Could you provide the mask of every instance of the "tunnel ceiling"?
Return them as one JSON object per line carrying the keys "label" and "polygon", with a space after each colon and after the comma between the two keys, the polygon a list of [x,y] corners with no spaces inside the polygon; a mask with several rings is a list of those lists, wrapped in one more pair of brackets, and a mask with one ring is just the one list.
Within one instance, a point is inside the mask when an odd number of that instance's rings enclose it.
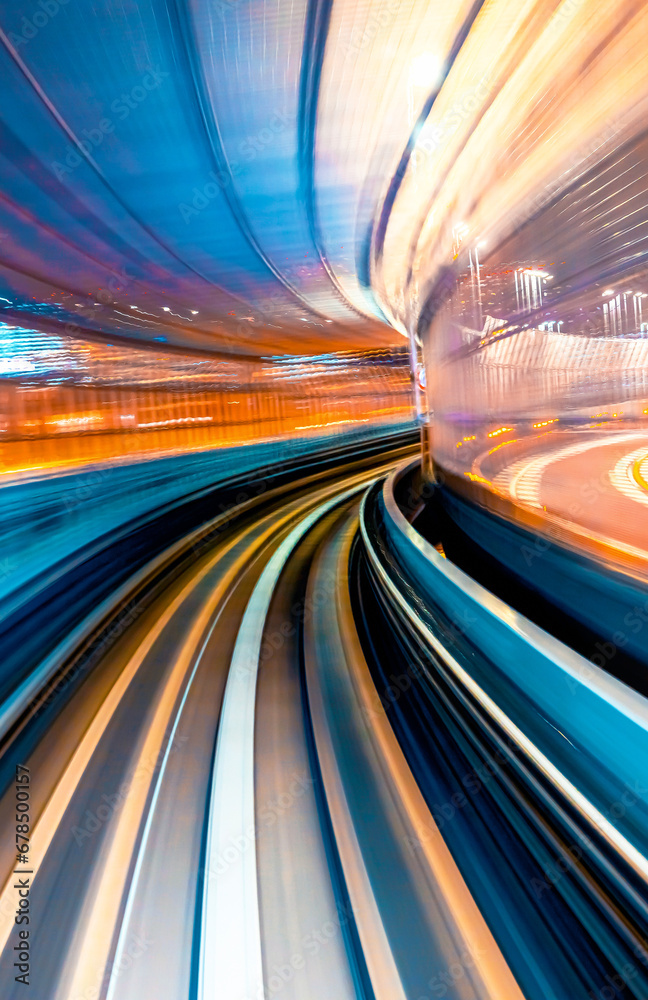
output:
{"label": "tunnel ceiling", "polygon": [[447,16],[425,13],[426,4],[233,0],[45,0],[17,3],[0,4],[0,73],[5,97],[0,113],[0,322],[19,329],[164,343],[170,346],[238,354],[294,353],[403,344],[402,336],[386,323],[368,285],[367,241],[390,166],[399,159],[418,106],[429,89],[424,78],[413,88],[406,70]]}
{"label": "tunnel ceiling", "polygon": [[[473,252],[492,271],[556,262],[556,284],[569,290],[583,284],[584,248],[607,247],[609,221],[581,222],[581,186],[597,188],[596,176],[621,176],[624,150],[646,127],[645,45],[648,29],[645,5],[619,0],[600,5],[571,0],[257,0],[0,0],[0,71],[4,98],[0,110],[0,322],[7,328],[164,345],[169,349],[266,356],[386,347],[417,330],[421,336],[449,288],[447,280],[469,267]],[[616,198],[614,263],[635,267],[646,252],[635,228],[626,240],[622,198]],[[566,235],[548,218],[552,211],[575,218]],[[614,279],[610,267],[596,264],[603,282]]]}

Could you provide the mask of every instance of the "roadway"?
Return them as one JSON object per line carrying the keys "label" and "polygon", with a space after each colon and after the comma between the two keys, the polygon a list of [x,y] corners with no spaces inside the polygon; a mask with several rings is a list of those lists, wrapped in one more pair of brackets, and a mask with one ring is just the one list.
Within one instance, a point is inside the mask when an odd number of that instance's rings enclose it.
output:
{"label": "roadway", "polygon": [[[464,1000],[554,1000],[590,995],[634,948],[645,913],[623,870],[615,879],[631,902],[624,903],[597,872],[598,853],[577,867],[570,843],[590,844],[588,831],[570,834],[559,799],[566,786],[580,804],[589,779],[581,754],[559,786],[543,788],[530,770],[565,738],[470,652],[472,696],[481,689],[479,711],[456,707],[458,667],[451,691],[436,627],[387,581],[384,593],[371,584],[359,541],[360,502],[370,484],[413,454],[412,446],[393,443],[382,455],[359,448],[355,455],[277,482],[221,512],[175,534],[125,581],[115,578],[100,617],[90,612],[88,627],[53,608],[68,632],[58,661],[3,679],[0,770],[0,995],[9,1000],[25,995],[15,967],[19,868],[29,870],[30,984],[39,1000],[269,1000],[429,1000],[442,995]],[[30,775],[29,862],[16,866],[16,765]],[[518,718],[541,748],[523,768],[494,736],[501,724],[530,747],[512,720]],[[94,594],[96,569],[92,562],[87,587]],[[645,988],[644,969],[638,967],[636,982]]]}
{"label": "roadway", "polygon": [[[368,718],[359,713],[348,678],[348,643],[339,633],[351,625],[346,569],[361,494],[374,477],[386,472],[409,451],[397,448],[384,460],[317,478],[216,519],[198,545],[194,533],[174,546],[193,545],[194,559],[168,572],[147,601],[131,602],[128,619],[100,644],[89,669],[61,665],[56,688],[18,690],[19,706],[3,716],[0,924],[0,996],[23,996],[10,955],[17,941],[14,765],[29,767],[31,800],[29,843],[31,984],[40,1000],[212,997],[252,1000],[265,996],[404,998],[421,994],[435,968],[463,961],[477,996],[519,996],[519,991],[446,849],[443,890],[428,873],[422,883],[418,856],[402,846],[430,817],[393,738],[385,745],[385,733],[367,757]],[[362,674],[357,637],[350,663]],[[343,736],[334,728],[341,716],[349,723]],[[402,952],[395,957],[394,933]]]}
{"label": "roadway", "polygon": [[521,506],[545,513],[571,523],[578,529],[591,536],[604,539],[620,550],[645,555],[648,550],[648,520],[645,509],[648,504],[648,433],[635,430],[615,431],[602,432],[584,432],[581,440],[562,444],[559,436],[548,439],[547,447],[512,463],[494,477],[493,484],[497,491]]}

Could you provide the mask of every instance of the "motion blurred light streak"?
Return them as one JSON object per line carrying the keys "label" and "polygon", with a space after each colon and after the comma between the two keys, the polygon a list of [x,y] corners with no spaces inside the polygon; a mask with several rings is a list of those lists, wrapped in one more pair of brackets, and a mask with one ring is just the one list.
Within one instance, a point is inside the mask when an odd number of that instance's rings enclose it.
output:
{"label": "motion blurred light streak", "polygon": [[231,844],[236,844],[255,827],[254,804],[254,736],[256,687],[265,620],[278,580],[293,549],[317,520],[363,488],[362,484],[326,500],[304,516],[278,547],[265,567],[253,591],[242,619],[230,667],[216,745],[211,798],[209,809],[199,981],[199,1000],[224,993],[233,1000],[246,1000],[264,996],[256,864],[256,847],[254,838],[236,868],[230,869],[213,884],[210,875]]}
{"label": "motion blurred light streak", "polygon": [[[411,416],[410,380],[406,355],[382,349],[363,352],[329,352],[303,359],[289,355],[245,362],[201,356],[60,337],[6,324],[0,327],[0,459],[6,480],[23,471],[88,464],[136,455],[161,455],[320,432],[325,427],[334,432],[347,425],[405,420]],[[10,370],[1,370],[4,357]]]}
{"label": "motion blurred light streak", "polygon": [[[375,707],[376,690],[358,638],[349,597],[348,567],[351,547],[359,527],[355,516],[350,526],[347,522],[336,534],[330,552],[325,552],[320,569],[334,571],[338,582],[335,592],[334,613],[328,605],[318,609],[313,633],[326,632],[330,644],[338,649],[330,661],[345,666],[342,688],[346,686],[356,718],[364,720],[363,738],[381,774],[380,791],[384,797],[383,814],[397,830],[401,843],[416,844],[416,881],[426,915],[444,946],[446,959],[469,960],[460,977],[470,981],[470,990],[481,997],[502,1000],[522,1000],[523,995],[473,899],[439,829],[430,814],[381,703]],[[320,737],[331,757],[327,782],[341,784],[332,809],[338,823],[352,825],[344,807],[348,799],[338,772],[334,767],[330,730],[332,726],[330,715],[341,713],[340,691],[333,699],[325,693],[327,685],[317,680],[318,672],[313,669],[310,675]],[[397,969],[375,970],[373,981],[379,984],[380,995],[389,998],[400,995],[400,987],[393,980]],[[377,962],[382,959],[376,942],[384,932],[383,926],[372,931],[360,922],[366,935],[365,952]],[[371,916],[359,902],[353,909],[366,920]],[[361,855],[358,850],[354,867],[364,874]],[[366,493],[361,504],[360,520],[365,521]],[[309,653],[313,658],[318,643],[311,638]],[[321,663],[321,674],[333,673],[331,666],[326,667]],[[350,828],[348,850],[352,850],[354,837]],[[403,957],[392,947],[396,964]],[[364,887],[357,885],[356,892],[362,893]]]}
{"label": "motion blurred light streak", "polygon": [[[385,182],[396,167],[422,106],[434,84],[436,69],[469,3],[430,6],[423,2],[407,5],[394,0],[366,5],[344,1],[333,4],[327,49],[323,66],[319,112],[316,176],[320,193],[318,211],[326,252],[337,279],[347,295],[363,312],[371,311],[371,297],[367,298],[369,278],[364,261],[372,217],[378,211]],[[342,203],[336,206],[338,187],[344,192]],[[427,62],[431,68],[426,80],[423,69]],[[414,76],[412,65],[420,67]]]}
{"label": "motion blurred light streak", "polygon": [[[641,194],[647,153],[643,133],[646,95],[642,52],[648,30],[645,8],[632,4],[526,3],[513,7],[497,0],[484,5],[447,75],[416,138],[387,220],[383,246],[377,228],[372,233],[372,285],[383,312],[404,332],[422,341],[427,364],[427,409],[434,421],[433,456],[440,468],[479,486],[471,495],[483,498],[484,489],[506,494],[507,466],[523,467],[525,453],[544,451],[547,485],[552,475],[551,450],[570,445],[569,433],[617,427],[640,436],[645,425],[648,391],[644,309],[648,222]],[[540,507],[567,519],[569,494],[586,488],[580,471],[560,501],[539,483]],[[488,440],[502,423],[511,429],[510,440],[491,447]],[[599,533],[611,538],[617,529],[610,525]],[[546,428],[544,445],[537,434]]]}
{"label": "motion blurred light streak", "polygon": [[[401,608],[416,630],[425,635],[427,644],[434,649],[462,687],[468,691],[511,740],[506,752],[509,756],[518,747],[562,793],[576,811],[583,814],[604,840],[614,845],[619,854],[644,885],[648,883],[648,857],[618,829],[617,825],[580,791],[503,710],[448,651],[419,615],[380,564],[365,527],[363,531],[364,543],[373,555],[374,565],[395,604]],[[393,500],[389,498],[394,480],[392,473],[387,488],[389,516],[401,524],[407,546],[411,546],[426,556],[439,574],[446,577],[451,587],[458,586],[478,602],[483,612],[499,619],[505,629],[526,639],[528,622],[487,590],[479,594],[480,587],[472,580],[461,581],[462,571],[442,557],[408,525]],[[632,726],[638,726],[642,731],[642,738],[647,728],[646,703],[623,685],[618,692],[609,676],[603,673],[600,681],[585,693],[585,700],[591,704],[593,695],[600,696],[599,682],[605,689],[604,702],[609,708],[621,709]],[[580,686],[590,678],[571,649],[563,661],[555,649],[552,659],[558,670],[571,674]],[[645,893],[629,880],[625,890],[636,896],[641,906],[646,907]],[[556,641],[550,636],[542,636],[548,646]],[[607,737],[614,747],[612,753],[619,754],[619,747]],[[542,649],[539,641],[535,650]]]}
{"label": "motion blurred light streak", "polygon": [[[19,991],[12,974],[12,773],[17,761],[35,769],[30,854],[34,874],[33,979],[37,1000],[130,1000],[148,989],[156,999],[261,1000],[282,990],[290,1000],[327,992],[321,969],[360,1000],[422,1000],[442,991],[456,1000],[557,999],[647,994],[648,957],[634,949],[648,931],[645,767],[648,558],[648,132],[648,4],[630,0],[271,0],[0,0],[0,72],[7,98],[0,109],[0,627],[8,665],[0,673],[5,750],[1,756],[0,993],[12,1000]],[[263,791],[285,788],[294,752],[310,794],[307,810],[256,852]],[[125,794],[80,850],[69,830],[128,766],[163,761]],[[360,491],[413,453],[415,422],[421,431],[420,463],[367,493],[358,530],[354,504]],[[386,694],[390,656],[425,668],[392,702]],[[533,877],[569,854],[574,841],[578,862],[535,900]],[[139,924],[156,936],[133,973],[121,974]],[[332,928],[336,946],[304,972],[317,927]],[[474,794],[460,775],[477,773],[496,749],[500,764]],[[192,751],[181,761],[169,755],[183,715]],[[452,804],[454,824],[435,820],[439,792]],[[621,815],[613,811],[636,777],[635,798]],[[324,578],[338,583],[318,606],[313,595]],[[279,634],[281,662],[262,656]]]}
{"label": "motion blurred light streak", "polygon": [[[118,826],[104,859],[101,885],[94,884],[79,924],[83,937],[76,953],[80,957],[73,966],[70,978],[61,993],[75,995],[96,988],[97,971],[103,969],[108,972],[99,974],[103,982],[108,977],[107,999],[114,998],[118,973],[131,931],[129,924],[140,873],[168,756],[184,703],[210,637],[232,593],[232,585],[252,556],[262,548],[270,534],[278,529],[276,523],[245,549],[223,573],[219,565],[240,543],[239,536],[218,550],[218,554],[190,584],[194,591],[214,569],[218,570],[216,584],[209,592],[187,635],[181,654],[174,664],[160,703],[156,706],[147,735],[139,750],[138,768],[163,755],[162,763],[155,783],[151,774],[152,796],[148,784],[141,783],[137,789],[130,791],[119,813]],[[123,901],[123,887],[114,881],[114,871],[128,864],[133,855],[137,858],[130,884],[127,900]],[[115,954],[98,955],[98,942],[112,943],[122,904],[124,908]],[[184,590],[173,607],[177,608],[186,595]],[[144,821],[145,806],[149,813]]]}
{"label": "motion blurred light streak", "polygon": [[[507,17],[498,16],[497,5],[487,5],[468,38],[420,136],[390,218],[383,269],[385,301],[415,302],[425,296],[444,266],[452,262],[453,232],[464,226],[463,245],[486,239],[487,252],[518,224],[520,216],[558,177],[561,192],[583,168],[582,147],[593,145],[600,134],[604,134],[596,154],[603,155],[607,123],[613,119],[618,138],[627,113],[638,123],[641,65],[641,41],[647,27],[644,13],[623,17],[630,4],[597,5],[596,12],[584,4],[561,18],[559,9],[547,23],[546,16],[556,4],[516,4],[518,20],[500,40],[503,26],[510,20],[510,5]],[[594,51],[614,22],[614,40],[588,72],[586,86],[579,72],[588,51]],[[461,123],[439,143],[434,141],[434,129],[455,104]],[[464,117],[461,113],[466,93],[475,109]],[[399,314],[405,323],[416,322],[416,315]],[[612,59],[624,69],[612,75]],[[517,65],[508,62],[510,44]]]}
{"label": "motion blurred light streak", "polygon": [[[143,659],[148,655],[187,596],[211,572],[227,552],[235,548],[237,541],[236,537],[215,554],[199,572],[170,603],[154,629],[149,632],[120,675],[85,734],[35,826],[30,859],[36,875],[80,778],[120,702],[134,678]],[[99,933],[88,920],[87,912],[83,920],[85,929],[79,924],[79,948],[72,950],[71,963],[75,984],[72,988],[67,980],[61,987],[61,997],[96,988],[96,980],[101,979],[106,963],[105,958],[97,964],[97,946],[109,947],[113,935]],[[120,906],[122,886],[114,882],[114,868],[105,857],[104,862],[111,885],[98,894],[93,890],[89,902],[90,914],[105,928],[105,920],[113,925],[116,913],[106,910],[107,898],[113,897],[113,908]],[[154,758],[160,749],[167,727],[158,717],[173,708],[177,697],[167,685],[164,690],[164,698],[148,733],[148,742],[139,750],[142,760]],[[214,589],[208,605],[194,626],[191,638],[201,635],[213,609],[222,598],[239,571],[243,560],[250,556],[248,551],[228,571],[223,581]],[[186,656],[173,666],[173,679],[176,686],[182,683],[195,649],[187,642]],[[141,795],[147,796],[148,783],[139,788],[139,796],[130,791],[126,801],[126,813],[143,805]],[[136,837],[139,826],[120,814],[122,836]],[[5,945],[13,924],[13,920],[3,919],[0,925],[0,948]],[[0,912],[5,915],[4,901],[12,892],[12,886],[7,882],[0,897]],[[120,871],[130,855],[127,851],[116,864]],[[110,850],[119,850],[121,841],[115,840]],[[89,945],[97,933],[96,944]],[[97,905],[92,908],[92,899]]]}

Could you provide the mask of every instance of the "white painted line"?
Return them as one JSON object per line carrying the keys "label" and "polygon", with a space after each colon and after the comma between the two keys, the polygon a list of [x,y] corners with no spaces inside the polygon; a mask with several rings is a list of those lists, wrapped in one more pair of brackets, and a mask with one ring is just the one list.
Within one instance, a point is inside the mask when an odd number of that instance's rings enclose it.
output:
{"label": "white painted line", "polygon": [[629,499],[648,506],[648,494],[636,481],[633,474],[633,470],[636,463],[646,456],[647,443],[641,447],[622,457],[610,472],[609,477],[614,488]]}
{"label": "white painted line", "polygon": [[582,454],[590,450],[606,446],[635,441],[642,436],[635,432],[631,433],[616,434],[575,443],[535,458],[520,460],[515,464],[516,470],[509,480],[508,486],[510,494],[515,500],[536,508],[542,508],[541,495],[541,482],[544,474],[550,466],[567,458]]}
{"label": "white painted line", "polygon": [[[265,624],[272,597],[285,564],[296,546],[319,519],[369,485],[368,479],[320,505],[302,520],[279,546],[265,567],[253,591],[245,611],[236,641],[225,691],[216,748],[208,823],[198,995],[198,1000],[263,1000],[264,994],[255,830],[254,756],[255,703],[259,661]],[[217,860],[243,840],[250,845],[236,865],[232,865],[216,879],[210,879],[210,872],[218,871]]]}
{"label": "white painted line", "polygon": [[[197,575],[191,579],[166,607],[153,627],[122,669],[104,700],[98,708],[40,814],[34,824],[31,836],[30,865],[34,870],[32,884],[36,877],[83,775],[96,749],[144,660],[193,588],[210,572],[213,567],[236,543],[236,538],[224,549],[219,549]],[[13,925],[13,912],[15,908],[15,891],[12,886],[13,874],[9,872],[0,892],[0,953],[6,947]]]}
{"label": "white painted line", "polygon": [[119,970],[126,952],[131,919],[143,866],[146,855],[156,809],[164,780],[169,759],[174,743],[180,719],[205,650],[222,615],[234,592],[232,588],[223,601],[206,635],[185,686],[168,739],[149,808],[144,829],[137,854],[137,858],[129,888],[105,1000],[115,1000],[119,981]]}

